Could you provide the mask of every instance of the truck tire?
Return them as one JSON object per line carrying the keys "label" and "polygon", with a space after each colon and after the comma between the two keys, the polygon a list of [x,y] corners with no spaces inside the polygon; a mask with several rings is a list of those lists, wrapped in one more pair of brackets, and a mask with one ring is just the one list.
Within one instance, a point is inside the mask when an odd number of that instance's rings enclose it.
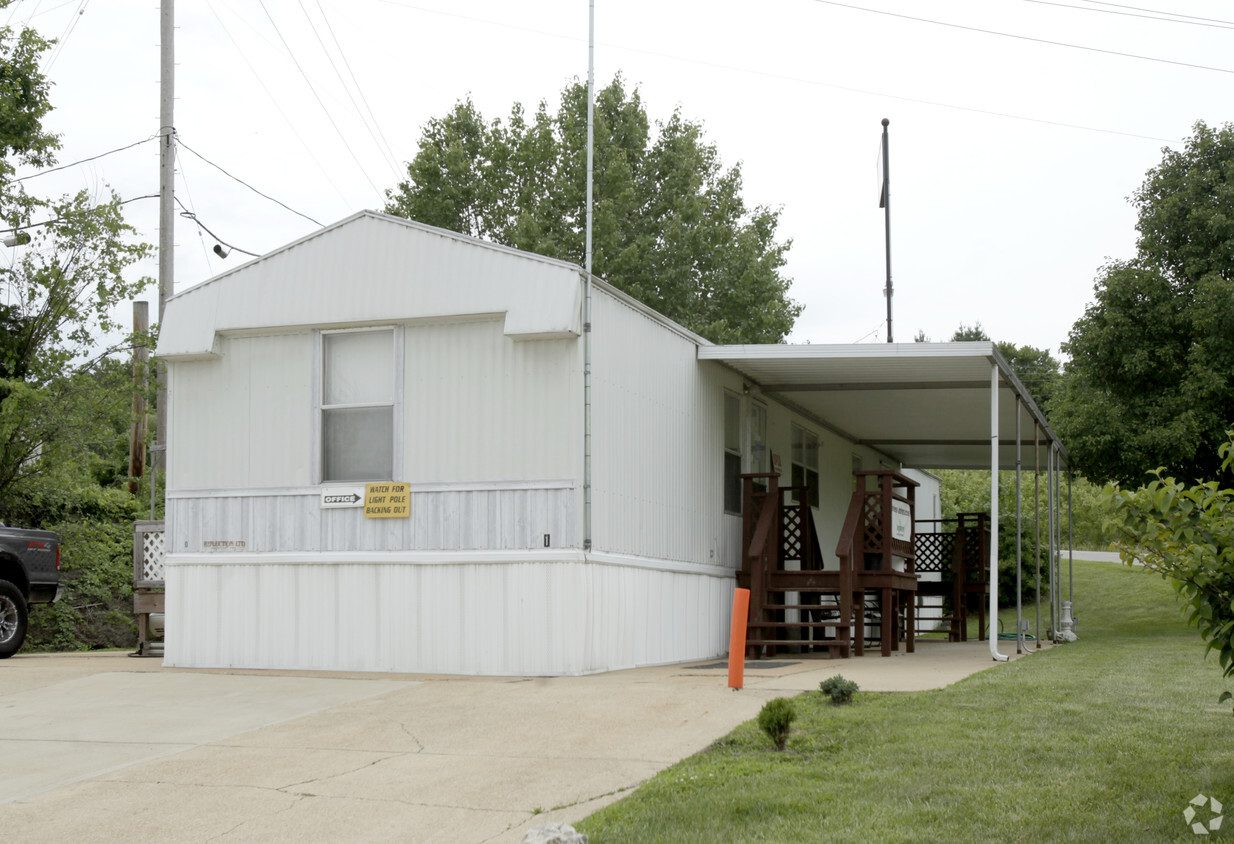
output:
{"label": "truck tire", "polygon": [[26,635],[28,619],[28,609],[24,597],[18,588],[8,581],[0,580],[0,659],[5,659],[15,654],[22,644]]}

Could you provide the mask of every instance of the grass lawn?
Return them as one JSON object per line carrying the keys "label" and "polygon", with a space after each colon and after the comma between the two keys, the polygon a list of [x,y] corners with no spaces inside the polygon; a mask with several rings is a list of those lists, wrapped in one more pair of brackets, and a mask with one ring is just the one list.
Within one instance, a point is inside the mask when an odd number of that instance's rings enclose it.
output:
{"label": "grass lawn", "polygon": [[943,690],[921,693],[859,694],[851,707],[830,707],[817,692],[795,698],[798,715],[785,752],[777,753],[752,721],[742,725],[707,750],[664,771],[628,796],[577,825],[594,842],[847,841],[1184,841],[1234,839],[1234,820],[1205,840],[1191,833],[1182,816],[1189,800],[1201,792],[1234,807],[1234,716],[1216,699],[1227,686],[1214,658],[1205,659],[1198,633],[1186,625],[1171,587],[1155,575],[1115,563],[1075,562],[1075,588],[1080,640],[991,669]]}

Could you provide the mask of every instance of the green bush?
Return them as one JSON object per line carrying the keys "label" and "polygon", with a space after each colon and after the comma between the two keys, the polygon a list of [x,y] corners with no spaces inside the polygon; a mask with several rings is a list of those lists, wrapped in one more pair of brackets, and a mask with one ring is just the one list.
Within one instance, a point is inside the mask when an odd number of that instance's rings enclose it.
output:
{"label": "green bush", "polygon": [[829,696],[833,705],[839,705],[851,703],[855,694],[860,688],[856,682],[848,680],[838,674],[820,683],[820,691],[825,695]]}
{"label": "green bush", "polygon": [[757,720],[759,728],[771,739],[776,750],[780,752],[784,749],[792,724],[796,717],[796,712],[792,702],[787,698],[780,697],[770,700],[762,707]]}

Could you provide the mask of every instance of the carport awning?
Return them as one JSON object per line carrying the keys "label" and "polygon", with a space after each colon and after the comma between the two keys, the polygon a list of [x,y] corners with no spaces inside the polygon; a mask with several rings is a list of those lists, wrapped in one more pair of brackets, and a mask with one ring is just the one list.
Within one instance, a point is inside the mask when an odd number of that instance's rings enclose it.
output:
{"label": "carport awning", "polygon": [[755,388],[788,404],[798,406],[844,436],[884,452],[906,466],[925,469],[987,469],[991,467],[992,407],[991,389],[995,370],[998,374],[997,421],[999,468],[1015,469],[1017,457],[1016,440],[1018,413],[1023,470],[1030,471],[1034,468],[1034,435],[1040,446],[1041,469],[1045,470],[1048,444],[1057,444],[1065,466],[1066,452],[1026,390],[992,342],[834,345],[751,345],[699,346],[698,359],[721,362],[744,375]]}

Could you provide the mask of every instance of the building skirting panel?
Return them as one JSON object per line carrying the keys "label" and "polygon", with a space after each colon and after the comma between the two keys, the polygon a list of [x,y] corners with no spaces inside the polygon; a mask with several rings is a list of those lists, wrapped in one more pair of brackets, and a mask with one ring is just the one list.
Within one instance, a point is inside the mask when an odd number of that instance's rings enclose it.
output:
{"label": "building skirting panel", "polygon": [[266,563],[258,553],[225,561],[218,555],[170,555],[166,571],[167,601],[165,663],[176,667],[217,667],[526,676],[574,675],[715,657],[727,652],[733,581],[731,573],[708,566],[695,573],[671,562],[659,569],[645,560],[537,559],[467,561],[456,556],[439,564],[424,561],[356,560],[293,562],[285,553]]}

